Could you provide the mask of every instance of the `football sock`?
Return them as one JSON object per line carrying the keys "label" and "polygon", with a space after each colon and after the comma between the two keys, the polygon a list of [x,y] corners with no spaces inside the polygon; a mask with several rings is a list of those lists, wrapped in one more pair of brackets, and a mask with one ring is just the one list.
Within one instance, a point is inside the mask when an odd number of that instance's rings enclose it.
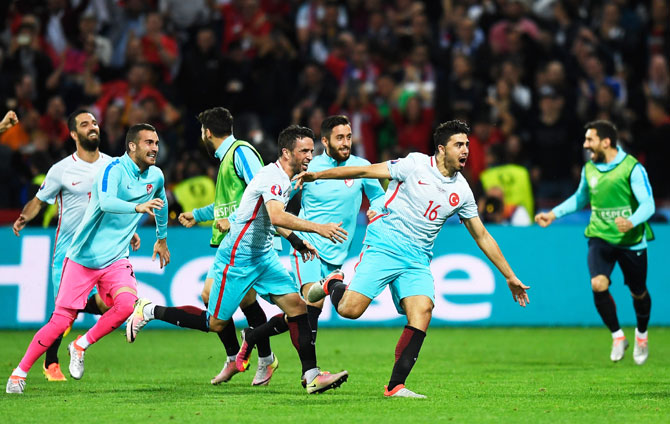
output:
{"label": "football sock", "polygon": [[60,334],[46,351],[44,367],[47,368],[53,363],[58,363],[58,350],[61,344],[63,338],[63,334]]}
{"label": "football sock", "polygon": [[[242,309],[245,316],[250,327],[256,328],[261,326],[267,322],[267,318],[265,313],[258,302],[259,301],[254,301],[252,304]],[[270,345],[269,336],[261,337],[256,334],[256,346],[258,350],[258,356],[263,357],[272,356],[272,351]]]}
{"label": "football sock", "polygon": [[11,375],[21,377],[26,378],[28,373],[25,371],[24,371],[19,367],[18,367],[14,369]]}
{"label": "football sock", "polygon": [[88,332],[81,337],[80,337],[75,341],[75,345],[76,345],[82,349],[86,350],[91,344],[91,343],[88,338]]}
{"label": "football sock", "polygon": [[608,289],[602,292],[593,291],[595,305],[597,310],[601,317],[604,323],[612,333],[620,329],[620,327],[616,312],[616,305]]}
{"label": "football sock", "polygon": [[221,332],[216,333],[219,338],[224,346],[226,353],[229,357],[232,356],[236,356],[240,349],[240,345],[237,336],[236,332],[236,328],[232,319],[231,319],[224,328]]}
{"label": "football sock", "polygon": [[340,280],[330,280],[324,289],[325,292],[330,295],[330,299],[336,310],[346,290],[346,285]]}
{"label": "football sock", "polygon": [[407,378],[418,357],[419,352],[425,337],[426,333],[420,330],[407,325],[404,329],[395,349],[395,363],[387,389],[391,392],[397,385],[404,384]]}
{"label": "football sock", "polygon": [[284,313],[278,314],[270,318],[268,322],[257,327],[245,334],[245,340],[251,345],[255,345],[256,341],[265,338],[284,333],[289,330],[288,324],[286,322]]}
{"label": "football sock", "polygon": [[48,322],[36,333],[28,347],[19,365],[20,369],[28,372],[34,363],[53,343],[68,327],[73,322],[77,315],[77,311],[73,309],[68,309],[57,306]]}
{"label": "football sock", "polygon": [[317,367],[315,348],[315,346],[312,341],[311,328],[310,330],[307,314],[304,314],[292,317],[288,317],[288,326],[292,342],[298,353],[302,366],[302,372],[304,375],[307,371]]}
{"label": "football sock", "polygon": [[87,340],[92,344],[96,342],[106,335],[110,333],[115,329],[119,328],[132,313],[134,309],[134,304],[138,297],[134,293],[126,292],[122,292],[115,297],[113,306],[108,311],[104,313],[94,326],[86,333]]}
{"label": "football sock", "polygon": [[194,306],[167,307],[156,305],[154,309],[154,314],[155,318],[165,322],[167,322],[177,326],[199,330],[205,332],[209,332],[209,325],[206,311]]}
{"label": "football sock", "polygon": [[96,297],[94,296],[90,296],[92,297],[89,297],[85,306],[83,310],[82,309],[83,312],[95,315],[102,315],[102,312],[99,307],[96,301]]}
{"label": "football sock", "polygon": [[633,297],[633,305],[635,310],[637,322],[637,327],[638,331],[642,333],[646,333],[649,320],[650,316],[651,302],[650,293],[646,292],[644,297],[640,299]]}
{"label": "football sock", "polygon": [[318,327],[318,320],[321,313],[321,309],[315,306],[307,305],[308,322],[309,322],[311,330],[312,338],[313,341],[316,342],[316,339]]}
{"label": "football sock", "polygon": [[613,341],[615,339],[621,338],[626,336],[625,335],[622,329],[620,329],[612,333],[612,337]]}

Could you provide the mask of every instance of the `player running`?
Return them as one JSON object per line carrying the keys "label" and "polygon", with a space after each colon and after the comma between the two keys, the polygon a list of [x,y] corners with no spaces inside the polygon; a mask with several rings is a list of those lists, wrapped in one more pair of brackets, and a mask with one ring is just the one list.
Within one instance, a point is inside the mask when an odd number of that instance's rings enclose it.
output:
{"label": "player running", "polygon": [[71,358],[69,368],[71,376],[76,379],[81,379],[84,372],[84,356],[87,348],[121,325],[131,313],[136,299],[137,283],[128,256],[128,246],[143,213],[156,214],[157,240],[154,246],[154,256],[159,255],[161,268],[169,263],[169,252],[166,241],[167,229],[167,202],[164,189],[164,178],[160,169],[155,166],[159,140],[154,127],[148,124],[138,124],[131,127],[126,136],[127,152],[124,156],[114,159],[97,175],[89,204],[67,252],[63,267],[62,281],[57,295],[55,309],[47,324],[36,333],[19,365],[10,375],[6,388],[7,393],[24,393],[26,375],[34,363],[76,318],[78,310],[84,308],[91,289],[96,286],[103,301],[111,307],[89,331],[68,345]]}
{"label": "player running", "polygon": [[[230,228],[229,217],[238,207],[244,191],[254,176],[263,166],[260,155],[252,145],[245,141],[236,139],[233,135],[233,115],[224,107],[216,107],[199,113],[198,119],[201,124],[202,139],[209,153],[221,160],[217,178],[215,199],[214,203],[202,208],[180,214],[179,221],[189,229],[198,222],[213,220],[211,246],[218,247]],[[206,312],[194,306],[169,307],[158,305],[152,305],[154,318],[179,326],[208,332]],[[228,358],[218,375],[211,379],[211,384],[216,385],[230,380],[238,371],[235,364],[236,355],[240,348],[233,321],[217,333],[225,348]],[[257,371],[252,382],[252,386],[267,385],[278,365],[278,360],[271,350],[269,339],[259,340]],[[252,288],[241,301],[240,306],[250,326],[257,327],[267,322],[266,315],[256,299],[256,293]],[[132,322],[151,301],[140,298],[135,306],[136,313],[130,316],[126,328],[127,341],[132,343],[134,339],[132,328]],[[214,280],[215,267],[211,266],[208,272],[202,294],[203,303],[208,306],[210,293]],[[276,240],[281,246],[280,240]]]}
{"label": "player running", "polygon": [[[279,160],[260,169],[246,188],[230,230],[218,248],[214,263],[215,275],[207,312],[199,314],[202,326],[218,332],[226,326],[246,293],[252,288],[267,300],[277,305],[286,313],[292,341],[301,361],[307,393],[322,392],[339,386],[349,377],[346,371],[335,374],[320,371],[317,365],[315,347],[312,341],[305,303],[300,296],[296,284],[280,262],[277,253],[273,248],[273,237],[275,229],[290,241],[293,247],[301,253],[303,260],[313,259],[318,254],[312,246],[287,229],[317,233],[334,242],[343,242],[348,234],[338,223],[320,224],[306,221],[284,211],[291,189],[291,177],[306,169],[312,157],[314,134],[309,128],[291,125],[279,134]],[[151,303],[133,315],[130,327],[133,339],[143,326],[154,317],[155,311]],[[248,366],[237,354],[237,369],[243,372]]]}
{"label": "player running", "polygon": [[[342,181],[323,181],[318,184],[302,186],[300,218],[319,223],[340,222],[349,235],[348,239],[342,243],[335,244],[315,234],[298,232],[298,236],[310,242],[319,252],[320,259],[302,263],[298,259],[298,252],[293,248],[291,264],[294,276],[300,285],[302,293],[307,293],[312,284],[319,281],[335,270],[341,268],[350,248],[356,228],[356,220],[364,192],[371,203],[367,218],[372,219],[383,206],[384,191],[377,179],[343,180]],[[351,124],[345,115],[335,115],[325,118],[321,125],[321,141],[324,146],[324,153],[315,157],[308,166],[308,171],[315,172],[340,166],[365,166],[371,164],[366,160],[351,154],[352,136]],[[307,301],[309,321],[315,339],[318,326],[318,318],[323,308],[323,299],[313,304]]]}
{"label": "player running", "polygon": [[[58,162],[49,169],[44,181],[33,199],[27,203],[13,225],[14,234],[18,236],[27,223],[34,219],[47,204],[58,202],[59,217],[52,261],[51,278],[55,300],[60,285],[63,262],[75,232],[83,217],[89,201],[94,178],[100,170],[108,164],[111,158],[107,155],[99,151],[100,133],[96,118],[87,110],[81,109],[71,114],[68,119],[70,134],[76,145],[76,152]],[[43,367],[43,373],[48,381],[67,381],[59,366],[58,350],[63,338],[62,333],[47,350]],[[108,309],[94,288],[90,294],[83,312],[99,315]],[[139,237],[135,236],[131,242],[135,251],[139,246]]]}
{"label": "player running", "polygon": [[385,211],[369,223],[360,262],[356,268],[356,273],[348,288],[342,281],[341,273],[335,272],[310,288],[306,298],[313,303],[328,295],[340,316],[355,319],[361,316],[373,300],[389,285],[398,312],[407,316],[407,324],[397,344],[395,353],[396,361],[388,384],[385,388],[384,396],[422,398],[426,397],[406,388],[404,384],[419,354],[431,317],[434,304],[434,281],[429,267],[434,241],[447,218],[455,214],[459,216],[480,248],[504,276],[515,300],[523,307],[528,303],[527,288],[515,275],[492,236],[488,233],[477,214],[477,207],[472,192],[461,172],[468,157],[468,139],[469,127],[463,122],[453,120],[439,125],[433,135],[437,153],[433,156],[413,152],[405,158],[361,167],[339,167],[319,172],[306,172],[297,176],[298,183],[327,179],[368,178],[392,178],[386,193]]}
{"label": "player running", "polygon": [[622,359],[629,344],[619,324],[615,303],[609,291],[610,279],[615,263],[619,264],[626,284],[631,292],[637,323],[633,356],[635,364],[643,365],[648,357],[648,336],[647,329],[650,316],[651,300],[646,284],[647,266],[647,241],[654,239],[648,221],[655,211],[655,205],[646,170],[634,157],[625,153],[617,144],[618,131],[610,121],[599,120],[587,123],[583,148],[591,152],[591,160],[586,163],[582,170],[580,183],[575,194],[549,212],[536,214],[535,221],[542,227],[547,227],[556,219],[584,208],[589,202],[591,207],[590,221],[584,233],[588,240],[588,263],[595,306],[603,321],[611,332],[613,340],[610,358],[614,363]]}

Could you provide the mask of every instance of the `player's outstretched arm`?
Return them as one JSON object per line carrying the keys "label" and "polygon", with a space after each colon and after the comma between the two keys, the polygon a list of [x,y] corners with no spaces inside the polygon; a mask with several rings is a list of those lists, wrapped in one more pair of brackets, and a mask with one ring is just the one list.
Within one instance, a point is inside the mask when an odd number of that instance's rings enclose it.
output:
{"label": "player's outstretched arm", "polygon": [[26,224],[34,218],[47,203],[41,200],[34,196],[24,207],[18,218],[16,220],[13,225],[13,231],[16,236],[19,236],[20,231],[24,228]]}
{"label": "player's outstretched arm", "polygon": [[497,268],[505,278],[509,288],[513,295],[514,300],[524,307],[530,302],[526,292],[530,287],[523,284],[515,275],[509,264],[504,257],[497,243],[484,226],[479,217],[464,219],[464,224],[479,247]]}
{"label": "player's outstretched arm", "polygon": [[550,225],[556,218],[556,217],[553,211],[549,211],[551,212],[544,212],[536,214],[535,218],[534,219],[537,224],[541,226],[540,227],[544,228]]}
{"label": "player's outstretched arm", "polygon": [[365,166],[345,166],[332,168],[318,172],[302,172],[294,177],[293,180],[297,181],[296,187],[301,187],[303,183],[310,182],[320,179],[327,179],[374,178],[379,179],[383,178],[390,179],[391,176],[386,163],[378,163]]}
{"label": "player's outstretched arm", "polygon": [[270,200],[265,203],[271,222],[273,226],[296,231],[300,231],[316,233],[330,240],[334,243],[340,243],[347,239],[348,232],[342,228],[342,221],[338,224],[333,223],[321,224],[301,219],[289,213],[285,212],[283,203],[277,200]]}

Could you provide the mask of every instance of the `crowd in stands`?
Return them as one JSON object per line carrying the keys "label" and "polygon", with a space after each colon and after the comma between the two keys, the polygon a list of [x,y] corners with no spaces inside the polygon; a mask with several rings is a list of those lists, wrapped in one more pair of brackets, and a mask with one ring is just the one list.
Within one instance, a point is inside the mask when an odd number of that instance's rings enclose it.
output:
{"label": "crowd in stands", "polygon": [[413,151],[433,153],[432,133],[437,123],[452,119],[464,119],[473,128],[465,176],[486,200],[482,202],[484,211],[498,205],[497,221],[511,219],[518,206],[529,208],[552,206],[575,191],[585,157],[582,151],[584,122],[605,118],[618,125],[622,147],[645,164],[659,206],[670,200],[670,184],[665,184],[664,162],[670,155],[670,6],[666,0],[337,0],[8,0],[0,4],[0,113],[15,109],[21,123],[0,136],[0,209],[18,209],[32,196],[39,179],[51,165],[74,150],[65,118],[81,105],[93,111],[101,125],[102,151],[115,156],[125,152],[125,130],[132,124],[146,121],[157,127],[161,141],[158,163],[172,188],[188,178],[216,175],[217,162],[208,156],[201,143],[197,113],[213,106],[226,106],[235,116],[235,136],[253,142],[267,163],[276,157],[276,138],[280,130],[293,122],[310,127],[317,133],[323,116],[345,113],[353,123],[354,153],[375,162],[406,155]]}

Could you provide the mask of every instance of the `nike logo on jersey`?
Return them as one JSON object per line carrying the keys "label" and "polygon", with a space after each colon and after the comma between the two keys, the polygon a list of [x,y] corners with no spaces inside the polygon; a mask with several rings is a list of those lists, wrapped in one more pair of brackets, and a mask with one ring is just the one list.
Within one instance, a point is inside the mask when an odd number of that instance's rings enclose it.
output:
{"label": "nike logo on jersey", "polygon": [[321,180],[314,181],[314,184],[317,185],[323,183],[324,183],[326,182],[322,180]]}
{"label": "nike logo on jersey", "polygon": [[75,186],[81,183],[83,181],[77,181],[79,182],[74,182],[70,183],[73,185],[71,186]]}
{"label": "nike logo on jersey", "polygon": [[429,185],[429,183],[426,183],[420,180],[418,182],[419,185]]}
{"label": "nike logo on jersey", "polygon": [[38,340],[38,344],[44,347],[48,348],[50,346],[47,346],[41,343],[41,340]]}

